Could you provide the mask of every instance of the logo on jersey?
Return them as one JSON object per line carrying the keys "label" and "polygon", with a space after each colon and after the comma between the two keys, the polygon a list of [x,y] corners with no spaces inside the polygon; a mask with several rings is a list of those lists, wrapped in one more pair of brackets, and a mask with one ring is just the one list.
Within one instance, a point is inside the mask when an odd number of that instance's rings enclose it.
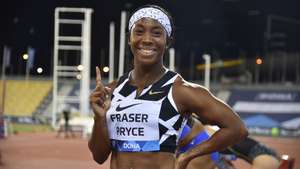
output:
{"label": "logo on jersey", "polygon": [[119,103],[118,108],[117,106],[116,111],[118,111],[118,112],[129,108],[140,104],[142,103],[135,103],[137,104],[132,104],[127,106],[121,107]]}
{"label": "logo on jersey", "polygon": [[149,95],[154,95],[164,93],[164,91],[156,91],[150,90],[149,93]]}

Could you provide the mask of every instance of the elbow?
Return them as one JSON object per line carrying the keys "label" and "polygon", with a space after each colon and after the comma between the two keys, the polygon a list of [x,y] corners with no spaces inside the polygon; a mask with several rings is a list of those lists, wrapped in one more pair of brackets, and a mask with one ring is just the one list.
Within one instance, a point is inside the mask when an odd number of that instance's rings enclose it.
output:
{"label": "elbow", "polygon": [[97,149],[93,147],[91,143],[89,141],[88,147],[92,154],[93,158],[94,161],[101,165],[102,164],[107,160],[109,154],[107,155],[105,155],[97,151]]}
{"label": "elbow", "polygon": [[231,129],[231,138],[233,142],[233,143],[237,143],[243,140],[247,137],[248,137],[248,131],[244,124],[242,123],[238,125],[234,125],[230,127]]}
{"label": "elbow", "polygon": [[241,140],[245,139],[248,135],[249,134],[247,128],[244,126],[246,125],[242,125],[239,130],[239,137],[240,135],[239,140]]}
{"label": "elbow", "polygon": [[93,158],[94,161],[101,165],[102,164],[107,160],[108,156],[109,155],[100,154],[99,152],[95,151],[93,151],[91,150]]}
{"label": "elbow", "polygon": [[93,160],[99,164],[102,165],[107,159],[107,157],[97,155],[93,153]]}

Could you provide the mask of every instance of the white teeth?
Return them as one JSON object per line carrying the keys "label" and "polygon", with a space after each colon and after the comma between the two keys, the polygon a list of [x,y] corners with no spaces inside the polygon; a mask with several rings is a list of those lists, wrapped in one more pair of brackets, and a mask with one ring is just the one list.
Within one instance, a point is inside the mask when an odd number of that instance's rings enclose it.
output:
{"label": "white teeth", "polygon": [[153,50],[149,49],[151,50],[145,49],[141,49],[141,52],[147,55],[149,55],[153,53],[155,51]]}

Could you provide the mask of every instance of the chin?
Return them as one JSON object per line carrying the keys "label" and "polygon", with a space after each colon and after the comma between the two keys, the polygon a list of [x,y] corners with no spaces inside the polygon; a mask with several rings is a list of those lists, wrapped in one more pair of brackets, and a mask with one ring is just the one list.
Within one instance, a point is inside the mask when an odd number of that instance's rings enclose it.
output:
{"label": "chin", "polygon": [[156,63],[154,59],[153,61],[153,58],[140,58],[136,60],[139,62],[137,63],[147,66],[154,65]]}
{"label": "chin", "polygon": [[137,56],[136,54],[136,58],[139,63],[145,64],[149,65],[147,64],[155,64],[156,60],[155,62],[157,56],[155,55],[142,55],[138,54]]}

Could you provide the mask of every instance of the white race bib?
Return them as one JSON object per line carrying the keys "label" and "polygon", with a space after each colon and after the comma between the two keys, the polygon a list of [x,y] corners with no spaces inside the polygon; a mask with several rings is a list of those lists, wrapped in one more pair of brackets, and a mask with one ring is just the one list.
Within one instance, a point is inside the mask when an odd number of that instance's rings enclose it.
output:
{"label": "white race bib", "polygon": [[115,102],[115,104],[111,106],[106,115],[109,132],[113,147],[120,151],[155,151],[159,150],[159,116],[161,105],[161,101],[151,101],[132,99],[127,99],[123,101]]}

